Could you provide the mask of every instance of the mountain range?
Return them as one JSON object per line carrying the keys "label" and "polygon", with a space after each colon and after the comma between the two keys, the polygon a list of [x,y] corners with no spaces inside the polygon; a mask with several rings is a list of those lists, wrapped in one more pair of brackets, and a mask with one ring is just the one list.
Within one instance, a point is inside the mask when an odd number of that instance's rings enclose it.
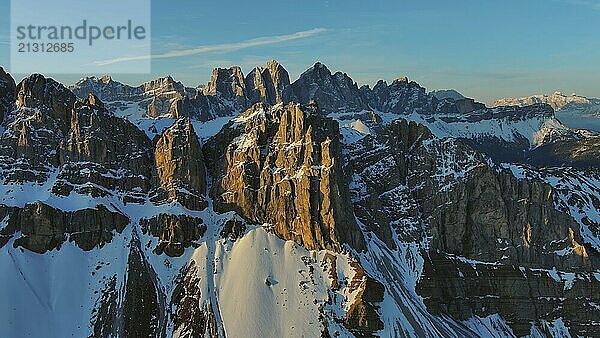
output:
{"label": "mountain range", "polygon": [[360,87],[347,75],[317,62],[292,82],[284,67],[274,60],[244,75],[240,67],[216,68],[208,84],[190,89],[169,76],[134,87],[103,77],[86,77],[69,87],[36,73],[18,83],[0,67],[0,190],[0,269],[2,273],[0,324],[7,337],[560,337],[600,337],[600,135],[592,130],[574,129],[562,123],[558,112],[573,104],[594,104],[557,99],[501,100],[490,107],[452,91],[431,92],[405,77]]}
{"label": "mountain range", "polygon": [[596,132],[600,132],[600,99],[583,97],[575,94],[567,95],[560,92],[556,92],[550,95],[535,95],[527,97],[517,98],[507,98],[499,99],[493,102],[491,106],[501,106],[512,105],[525,106],[537,103],[545,103],[550,105],[555,111],[556,116],[567,125],[574,128],[590,129]]}

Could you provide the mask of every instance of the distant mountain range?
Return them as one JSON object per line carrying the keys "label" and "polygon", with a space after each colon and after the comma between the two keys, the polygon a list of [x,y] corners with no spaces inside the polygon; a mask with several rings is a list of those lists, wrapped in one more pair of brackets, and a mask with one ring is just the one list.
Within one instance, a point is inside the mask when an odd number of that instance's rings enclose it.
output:
{"label": "distant mountain range", "polygon": [[550,95],[535,95],[527,97],[517,98],[505,98],[499,99],[493,102],[492,106],[508,106],[510,105],[523,106],[539,103],[545,103],[550,105],[555,111],[557,117],[566,124],[574,128],[579,128],[590,129],[600,133],[600,99],[583,97],[574,94],[566,95],[560,92],[556,92]]}

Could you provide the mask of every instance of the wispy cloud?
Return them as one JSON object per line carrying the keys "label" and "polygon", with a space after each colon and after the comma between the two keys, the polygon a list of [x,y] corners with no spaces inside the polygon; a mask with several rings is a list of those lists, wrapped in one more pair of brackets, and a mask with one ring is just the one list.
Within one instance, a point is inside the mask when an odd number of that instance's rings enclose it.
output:
{"label": "wispy cloud", "polygon": [[580,6],[584,6],[595,10],[600,10],[600,1],[596,0],[553,0],[556,2],[567,4]]}
{"label": "wispy cloud", "polygon": [[292,34],[256,38],[236,43],[231,43],[210,45],[206,45],[193,48],[169,52],[161,54],[117,58],[108,60],[96,61],[95,63],[100,66],[104,66],[123,62],[144,60],[151,59],[164,59],[191,56],[194,55],[210,53],[219,53],[230,52],[248,48],[276,44],[294,40],[307,38],[326,31],[324,28],[315,28],[310,30],[297,32]]}

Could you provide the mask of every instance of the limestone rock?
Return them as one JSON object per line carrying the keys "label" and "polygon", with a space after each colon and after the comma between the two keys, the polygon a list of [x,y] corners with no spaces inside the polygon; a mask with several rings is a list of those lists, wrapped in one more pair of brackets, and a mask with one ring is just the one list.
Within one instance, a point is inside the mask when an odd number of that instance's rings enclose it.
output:
{"label": "limestone rock", "polygon": [[4,121],[5,116],[14,109],[14,106],[16,98],[16,85],[14,80],[10,74],[6,73],[2,67],[0,67],[0,122]]}
{"label": "limestone rock", "polygon": [[144,89],[144,94],[151,97],[151,99],[147,107],[147,115],[154,118],[159,117],[165,117],[178,118],[180,113],[177,109],[177,102],[183,98],[186,94],[186,88],[181,83],[174,80],[170,75],[169,76],[148,82],[143,85]]}
{"label": "limestone rock", "polygon": [[[496,167],[466,142],[454,139],[434,139],[426,127],[403,121],[395,121],[381,130],[377,136],[369,136],[348,147],[349,161],[348,167],[353,173],[351,193],[357,216],[368,230],[392,247],[391,235],[405,242],[424,243],[425,269],[417,288],[430,311],[447,315],[460,320],[476,315],[483,317],[493,313],[500,313],[519,336],[528,333],[532,321],[553,321],[561,316],[578,335],[597,335],[590,325],[598,311],[589,305],[596,302],[596,296],[591,293],[600,284],[593,274],[600,267],[600,255],[589,243],[585,243],[578,223],[557,204],[557,192],[550,185],[536,178],[518,179],[509,171]],[[588,312],[583,316],[571,316],[569,309],[579,302]],[[582,203],[573,192],[572,206],[581,207]],[[369,313],[364,306],[353,310],[358,314]],[[568,185],[562,193],[569,193]]]}
{"label": "limestone rock", "polygon": [[40,202],[28,204],[23,208],[13,208],[8,211],[8,227],[2,231],[4,236],[11,236],[20,232],[21,236],[15,240],[14,247],[23,247],[34,252],[41,253],[58,248],[67,240],[72,241],[82,249],[87,251],[110,242],[113,235],[112,231],[122,232],[129,222],[127,217],[117,212],[110,211],[104,205],[99,205],[94,209],[85,209],[69,212],[60,210]]}
{"label": "limestone rock", "polygon": [[166,318],[167,308],[164,306],[166,298],[157,280],[156,273],[146,258],[142,248],[138,237],[134,235],[131,241],[127,265],[126,283],[122,295],[122,308],[120,311],[118,321],[122,323],[117,332],[116,336],[131,337],[158,337],[165,336],[166,326]]}
{"label": "limestone rock", "polygon": [[334,121],[320,116],[315,107],[302,108],[297,104],[279,105],[269,109],[262,104],[257,104],[226,126],[205,146],[205,155],[208,161],[213,183],[212,194],[216,210],[223,212],[234,210],[251,222],[274,224],[275,232],[283,238],[293,240],[310,249],[335,248],[339,250],[344,243],[358,250],[364,249],[364,239],[354,219],[347,188],[347,180],[343,176],[338,124]]}
{"label": "limestone rock", "polygon": [[23,182],[27,181],[44,182],[51,167],[59,164],[57,152],[58,146],[68,131],[71,114],[76,98],[69,90],[55,81],[36,74],[28,77],[21,81],[17,87],[17,110],[5,120],[5,131],[0,138],[0,164],[4,169],[4,174],[7,182]]}
{"label": "limestone rock", "polygon": [[112,195],[116,191],[126,192],[130,197],[136,195],[135,191],[144,192],[149,191],[152,177],[152,145],[148,137],[129,121],[113,116],[108,112],[99,98],[91,93],[88,98],[75,103],[70,122],[70,129],[67,137],[61,142],[58,150],[59,154],[59,163],[62,167],[57,180],[53,188],[54,193],[67,196],[71,191],[98,196]]}
{"label": "limestone rock", "polygon": [[193,246],[195,241],[199,240],[204,234],[206,230],[206,226],[201,218],[194,217],[183,215],[160,214],[150,219],[141,219],[140,224],[144,232],[159,238],[159,242],[154,252],[159,255],[164,253],[172,257],[177,257],[182,255],[185,248]]}
{"label": "limestone rock", "polygon": [[363,268],[355,263],[353,266],[356,271],[356,273],[350,284],[350,290],[353,291],[357,289],[359,290],[354,299],[354,301],[348,308],[344,321],[345,326],[358,336],[371,336],[378,331],[383,329],[384,325],[378,312],[378,304],[384,300],[385,287],[382,284],[366,274]]}
{"label": "limestone rock", "polygon": [[[409,81],[407,77],[403,77],[393,81],[389,86],[386,82],[381,80],[374,86],[372,90],[370,103],[371,107],[381,111],[399,114],[416,112],[425,113],[431,113],[436,111],[438,100],[432,95],[428,95],[425,89],[417,83],[413,81]],[[363,89],[364,94],[367,90]]]}
{"label": "limestone rock", "polygon": [[324,113],[329,113],[345,111],[358,112],[368,108],[368,104],[364,101],[356,83],[345,73],[337,72],[334,75],[326,66],[319,62],[306,71],[291,85],[294,95],[300,103],[307,104],[312,100],[316,101],[319,106]]}
{"label": "limestone rock", "polygon": [[424,301],[429,311],[435,314],[446,314],[463,321],[475,315],[485,317],[495,312],[505,318],[516,336],[524,336],[530,333],[531,323],[543,320],[552,321],[560,316],[572,335],[595,337],[600,334],[600,328],[595,323],[600,315],[600,311],[596,305],[600,300],[600,282],[590,273],[573,273],[555,270],[532,269],[508,265],[479,264],[438,253],[432,253],[425,258],[423,275],[417,286],[417,291],[424,296]]}
{"label": "limestone rock", "polygon": [[76,100],[76,96],[61,84],[51,79],[38,74],[34,74],[22,80],[17,87],[17,104],[18,108],[25,108],[38,109],[42,114],[46,114],[66,122],[70,121],[71,111]]}
{"label": "limestone rock", "polygon": [[206,186],[205,166],[203,160],[201,145],[189,119],[179,119],[171,127],[164,131],[156,144],[155,151],[155,161],[159,184],[159,188],[152,200],[158,203],[174,201],[178,201],[189,209],[200,210],[206,208],[207,203],[204,197]]}
{"label": "limestone rock", "polygon": [[246,76],[245,81],[246,93],[249,103],[263,102],[272,105],[279,103],[288,102],[290,99],[291,92],[289,74],[277,61],[272,60],[267,63],[265,67],[259,67],[255,68]]}
{"label": "limestone rock", "polygon": [[230,239],[233,241],[235,241],[240,238],[245,234],[246,229],[246,225],[243,221],[233,218],[228,220],[223,224],[223,228],[220,234],[221,238]]}
{"label": "limestone rock", "polygon": [[211,79],[207,86],[203,88],[203,92],[205,95],[216,96],[228,101],[230,105],[234,110],[241,111],[246,107],[246,97],[244,77],[240,67],[235,66],[228,69],[220,68],[214,69]]}
{"label": "limestone rock", "polygon": [[84,77],[68,88],[79,98],[84,100],[89,94],[93,94],[104,102],[106,102],[140,100],[144,98],[144,89],[150,87],[145,85],[137,87],[132,87],[116,81],[108,75],[101,77]]}
{"label": "limestone rock", "polygon": [[173,330],[178,333],[183,337],[205,337],[216,338],[221,337],[219,327],[213,309],[212,301],[208,301],[204,307],[200,307],[198,303],[199,299],[202,299],[201,288],[197,286],[201,285],[200,273],[194,261],[192,261],[180,275],[176,281],[176,286],[171,299],[172,306],[175,310],[173,317]]}
{"label": "limestone rock", "polygon": [[357,217],[365,226],[390,247],[395,247],[392,234],[392,227],[402,231],[401,238],[418,240],[422,231],[419,219],[418,205],[409,192],[405,187],[413,154],[425,141],[432,138],[431,132],[423,126],[403,120],[399,120],[392,123],[380,132],[377,142],[371,135],[349,148],[347,170],[355,173],[351,191],[354,208]]}

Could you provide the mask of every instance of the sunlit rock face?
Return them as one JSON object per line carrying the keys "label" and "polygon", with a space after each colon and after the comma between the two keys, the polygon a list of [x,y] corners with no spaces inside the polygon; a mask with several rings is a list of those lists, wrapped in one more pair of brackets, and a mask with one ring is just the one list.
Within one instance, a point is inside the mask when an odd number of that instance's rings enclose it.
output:
{"label": "sunlit rock face", "polygon": [[358,250],[364,249],[364,241],[353,216],[345,178],[342,172],[342,163],[337,122],[323,117],[316,111],[316,107],[302,107],[298,104],[280,105],[273,108],[268,108],[258,103],[226,126],[207,146],[207,155],[215,160],[211,165],[211,172],[214,178],[212,194],[218,211],[235,210],[247,219],[257,223],[268,223],[273,225],[276,233],[287,239],[291,239],[311,249],[338,249],[345,243]]}
{"label": "sunlit rock face", "polygon": [[269,61],[265,67],[256,67],[245,77],[245,86],[247,98],[250,103],[262,102],[272,105],[279,103],[288,102],[292,99],[291,94],[290,81],[288,72],[276,61]]}
{"label": "sunlit rock face", "polygon": [[189,119],[178,119],[170,128],[166,129],[156,143],[155,150],[155,162],[159,184],[159,187],[152,199],[155,203],[163,203],[173,201],[177,201],[188,208],[194,210],[202,210],[208,205],[204,197],[206,186],[206,176],[201,145]]}

